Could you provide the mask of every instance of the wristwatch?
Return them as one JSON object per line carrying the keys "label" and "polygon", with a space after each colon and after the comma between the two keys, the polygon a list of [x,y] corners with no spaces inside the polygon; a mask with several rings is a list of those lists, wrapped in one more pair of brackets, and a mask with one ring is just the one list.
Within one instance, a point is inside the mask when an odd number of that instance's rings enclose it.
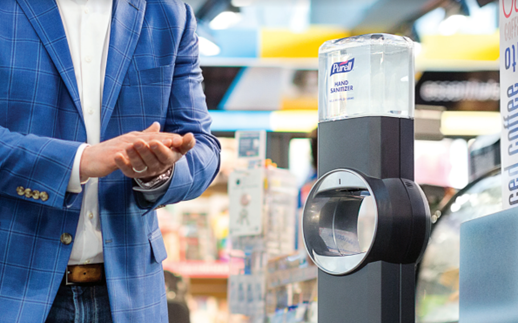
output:
{"label": "wristwatch", "polygon": [[161,186],[162,185],[167,182],[170,178],[174,169],[174,165],[164,173],[148,181],[144,181],[141,179],[136,178],[134,179],[135,181],[141,188],[146,189],[154,189]]}

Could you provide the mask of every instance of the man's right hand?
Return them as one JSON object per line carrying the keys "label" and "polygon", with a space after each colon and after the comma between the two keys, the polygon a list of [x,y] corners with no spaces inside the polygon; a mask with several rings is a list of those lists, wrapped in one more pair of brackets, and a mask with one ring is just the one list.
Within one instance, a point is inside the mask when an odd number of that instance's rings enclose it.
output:
{"label": "man's right hand", "polygon": [[141,132],[131,132],[103,142],[98,144],[86,147],[81,157],[80,170],[80,175],[81,183],[92,177],[103,177],[108,175],[119,168],[115,162],[115,156],[119,153],[126,154],[126,149],[129,145],[133,145],[136,141],[141,140],[148,142],[154,140],[158,140],[164,142],[173,142],[175,138],[183,138],[177,134],[160,132],[160,127],[159,123],[155,122],[148,128]]}

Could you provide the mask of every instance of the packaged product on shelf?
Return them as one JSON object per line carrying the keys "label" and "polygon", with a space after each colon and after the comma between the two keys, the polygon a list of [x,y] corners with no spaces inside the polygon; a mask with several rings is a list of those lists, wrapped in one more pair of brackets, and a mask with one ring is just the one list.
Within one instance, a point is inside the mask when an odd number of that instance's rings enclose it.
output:
{"label": "packaged product on shelf", "polygon": [[269,279],[268,262],[272,259],[287,255],[292,255],[295,251],[295,225],[298,191],[295,176],[286,170],[273,167],[262,167],[260,168],[235,170],[229,177],[229,210],[230,222],[229,235],[231,242],[229,288],[229,311],[234,314],[242,314],[248,316],[250,322],[264,322],[267,317],[267,283]]}

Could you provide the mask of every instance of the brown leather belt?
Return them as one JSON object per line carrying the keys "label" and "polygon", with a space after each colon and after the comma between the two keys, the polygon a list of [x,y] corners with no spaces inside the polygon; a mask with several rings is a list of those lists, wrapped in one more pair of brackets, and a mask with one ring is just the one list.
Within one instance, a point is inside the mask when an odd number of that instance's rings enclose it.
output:
{"label": "brown leather belt", "polygon": [[68,285],[91,284],[105,284],[104,266],[101,262],[100,264],[78,265],[68,265],[65,275],[65,284]]}

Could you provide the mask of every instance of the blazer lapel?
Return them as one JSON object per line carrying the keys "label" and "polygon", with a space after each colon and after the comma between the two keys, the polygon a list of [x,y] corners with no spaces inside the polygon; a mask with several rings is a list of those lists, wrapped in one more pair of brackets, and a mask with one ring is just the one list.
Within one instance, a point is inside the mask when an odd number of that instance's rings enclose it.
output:
{"label": "blazer lapel", "polygon": [[26,0],[16,0],[29,20],[46,49],[65,84],[80,115],[83,121],[83,116],[81,106],[73,64],[67,40],[60,13],[55,0],[40,0],[36,1]]}
{"label": "blazer lapel", "polygon": [[110,39],[102,101],[101,122],[101,138],[103,138],[107,125],[119,96],[123,80],[126,74],[140,35],[144,19],[146,4],[145,0],[114,0],[113,15],[111,26]]}

